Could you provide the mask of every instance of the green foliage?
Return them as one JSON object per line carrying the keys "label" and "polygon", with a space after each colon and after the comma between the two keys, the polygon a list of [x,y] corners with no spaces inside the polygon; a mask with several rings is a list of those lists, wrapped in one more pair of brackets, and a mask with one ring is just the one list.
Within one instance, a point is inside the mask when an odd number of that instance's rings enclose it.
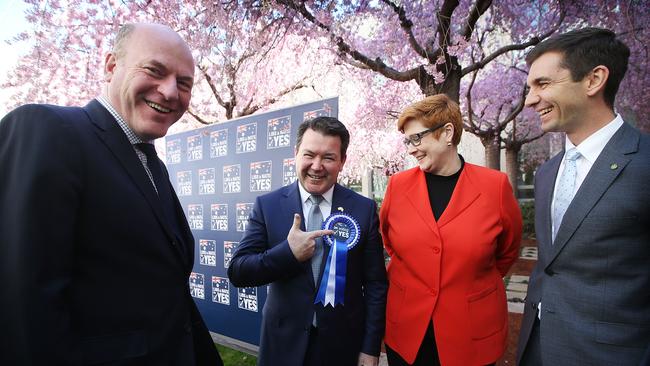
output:
{"label": "green foliage", "polygon": [[372,198],[375,200],[375,201],[377,205],[377,208],[380,209],[383,202],[383,197],[378,197],[376,196]]}
{"label": "green foliage", "polygon": [[519,202],[520,208],[522,213],[523,223],[523,238],[534,238],[535,234],[535,229],[534,225],[535,215],[534,200],[529,201]]}
{"label": "green foliage", "polygon": [[256,366],[256,357],[249,354],[232,349],[218,344],[215,344],[220,354],[225,366]]}

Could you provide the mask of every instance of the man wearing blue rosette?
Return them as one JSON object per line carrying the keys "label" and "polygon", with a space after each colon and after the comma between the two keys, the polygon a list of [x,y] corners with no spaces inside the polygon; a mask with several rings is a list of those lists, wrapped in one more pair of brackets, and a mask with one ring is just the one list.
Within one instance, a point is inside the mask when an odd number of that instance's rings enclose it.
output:
{"label": "man wearing blue rosette", "polygon": [[269,293],[264,307],[258,366],[330,366],[377,366],[384,329],[387,285],[381,238],[378,229],[378,220],[375,202],[337,184],[337,178],[345,163],[350,134],[341,122],[331,117],[318,117],[301,123],[298,130],[295,157],[299,181],[257,198],[247,229],[231,262],[228,271],[229,278],[236,287],[248,287],[269,284]]}

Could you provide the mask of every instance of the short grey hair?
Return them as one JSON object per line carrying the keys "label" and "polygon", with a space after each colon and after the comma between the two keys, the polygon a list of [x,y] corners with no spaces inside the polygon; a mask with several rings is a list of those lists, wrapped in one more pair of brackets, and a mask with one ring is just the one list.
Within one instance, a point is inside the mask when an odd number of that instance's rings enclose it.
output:
{"label": "short grey hair", "polygon": [[123,56],[124,51],[124,47],[127,41],[131,34],[135,29],[135,24],[131,23],[127,23],[120,28],[117,33],[115,38],[113,47],[112,52],[117,58]]}

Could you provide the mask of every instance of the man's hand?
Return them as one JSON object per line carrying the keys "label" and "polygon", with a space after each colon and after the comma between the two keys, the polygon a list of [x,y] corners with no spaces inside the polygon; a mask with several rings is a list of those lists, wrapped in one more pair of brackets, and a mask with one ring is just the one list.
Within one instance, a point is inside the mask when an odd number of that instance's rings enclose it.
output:
{"label": "man's hand", "polygon": [[358,362],[358,366],[377,366],[378,364],[378,357],[372,356],[361,352],[359,355]]}
{"label": "man's hand", "polygon": [[333,234],[333,230],[318,230],[309,232],[305,232],[300,229],[301,221],[301,216],[298,214],[294,214],[294,219],[293,224],[288,234],[287,239],[291,250],[295,257],[299,262],[303,262],[309,259],[313,256],[315,248],[315,239],[320,236]]}

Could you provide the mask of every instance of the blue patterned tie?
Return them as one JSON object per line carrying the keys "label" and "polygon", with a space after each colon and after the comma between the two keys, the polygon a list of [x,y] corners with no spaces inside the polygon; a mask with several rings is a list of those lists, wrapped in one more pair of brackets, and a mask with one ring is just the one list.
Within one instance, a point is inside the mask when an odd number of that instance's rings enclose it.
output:
{"label": "blue patterned tie", "polygon": [[[324,198],[320,195],[311,195],[309,198],[311,205],[308,216],[308,224],[307,231],[313,231],[322,229],[323,217],[319,205]],[[315,238],[315,249],[314,254],[311,260],[311,265],[315,284],[318,285],[317,282],[321,265],[323,253],[323,246],[322,237]]]}
{"label": "blue patterned tie", "polygon": [[183,256],[183,260],[190,264],[188,249],[181,239],[183,230],[180,224],[181,220],[176,212],[173,193],[167,174],[163,171],[164,167],[158,157],[154,145],[149,143],[139,143],[135,145],[146,155],[147,159],[146,163],[152,175],[153,181],[153,185],[158,196],[163,210],[163,215],[177,240],[173,242],[178,242],[181,249],[181,253]]}
{"label": "blue patterned tie", "polygon": [[576,161],[581,155],[579,151],[575,148],[570,148],[565,155],[565,164],[564,169],[560,178],[558,181],[558,186],[555,195],[553,218],[553,242],[554,242],[565,213],[575,194],[576,169]]}

